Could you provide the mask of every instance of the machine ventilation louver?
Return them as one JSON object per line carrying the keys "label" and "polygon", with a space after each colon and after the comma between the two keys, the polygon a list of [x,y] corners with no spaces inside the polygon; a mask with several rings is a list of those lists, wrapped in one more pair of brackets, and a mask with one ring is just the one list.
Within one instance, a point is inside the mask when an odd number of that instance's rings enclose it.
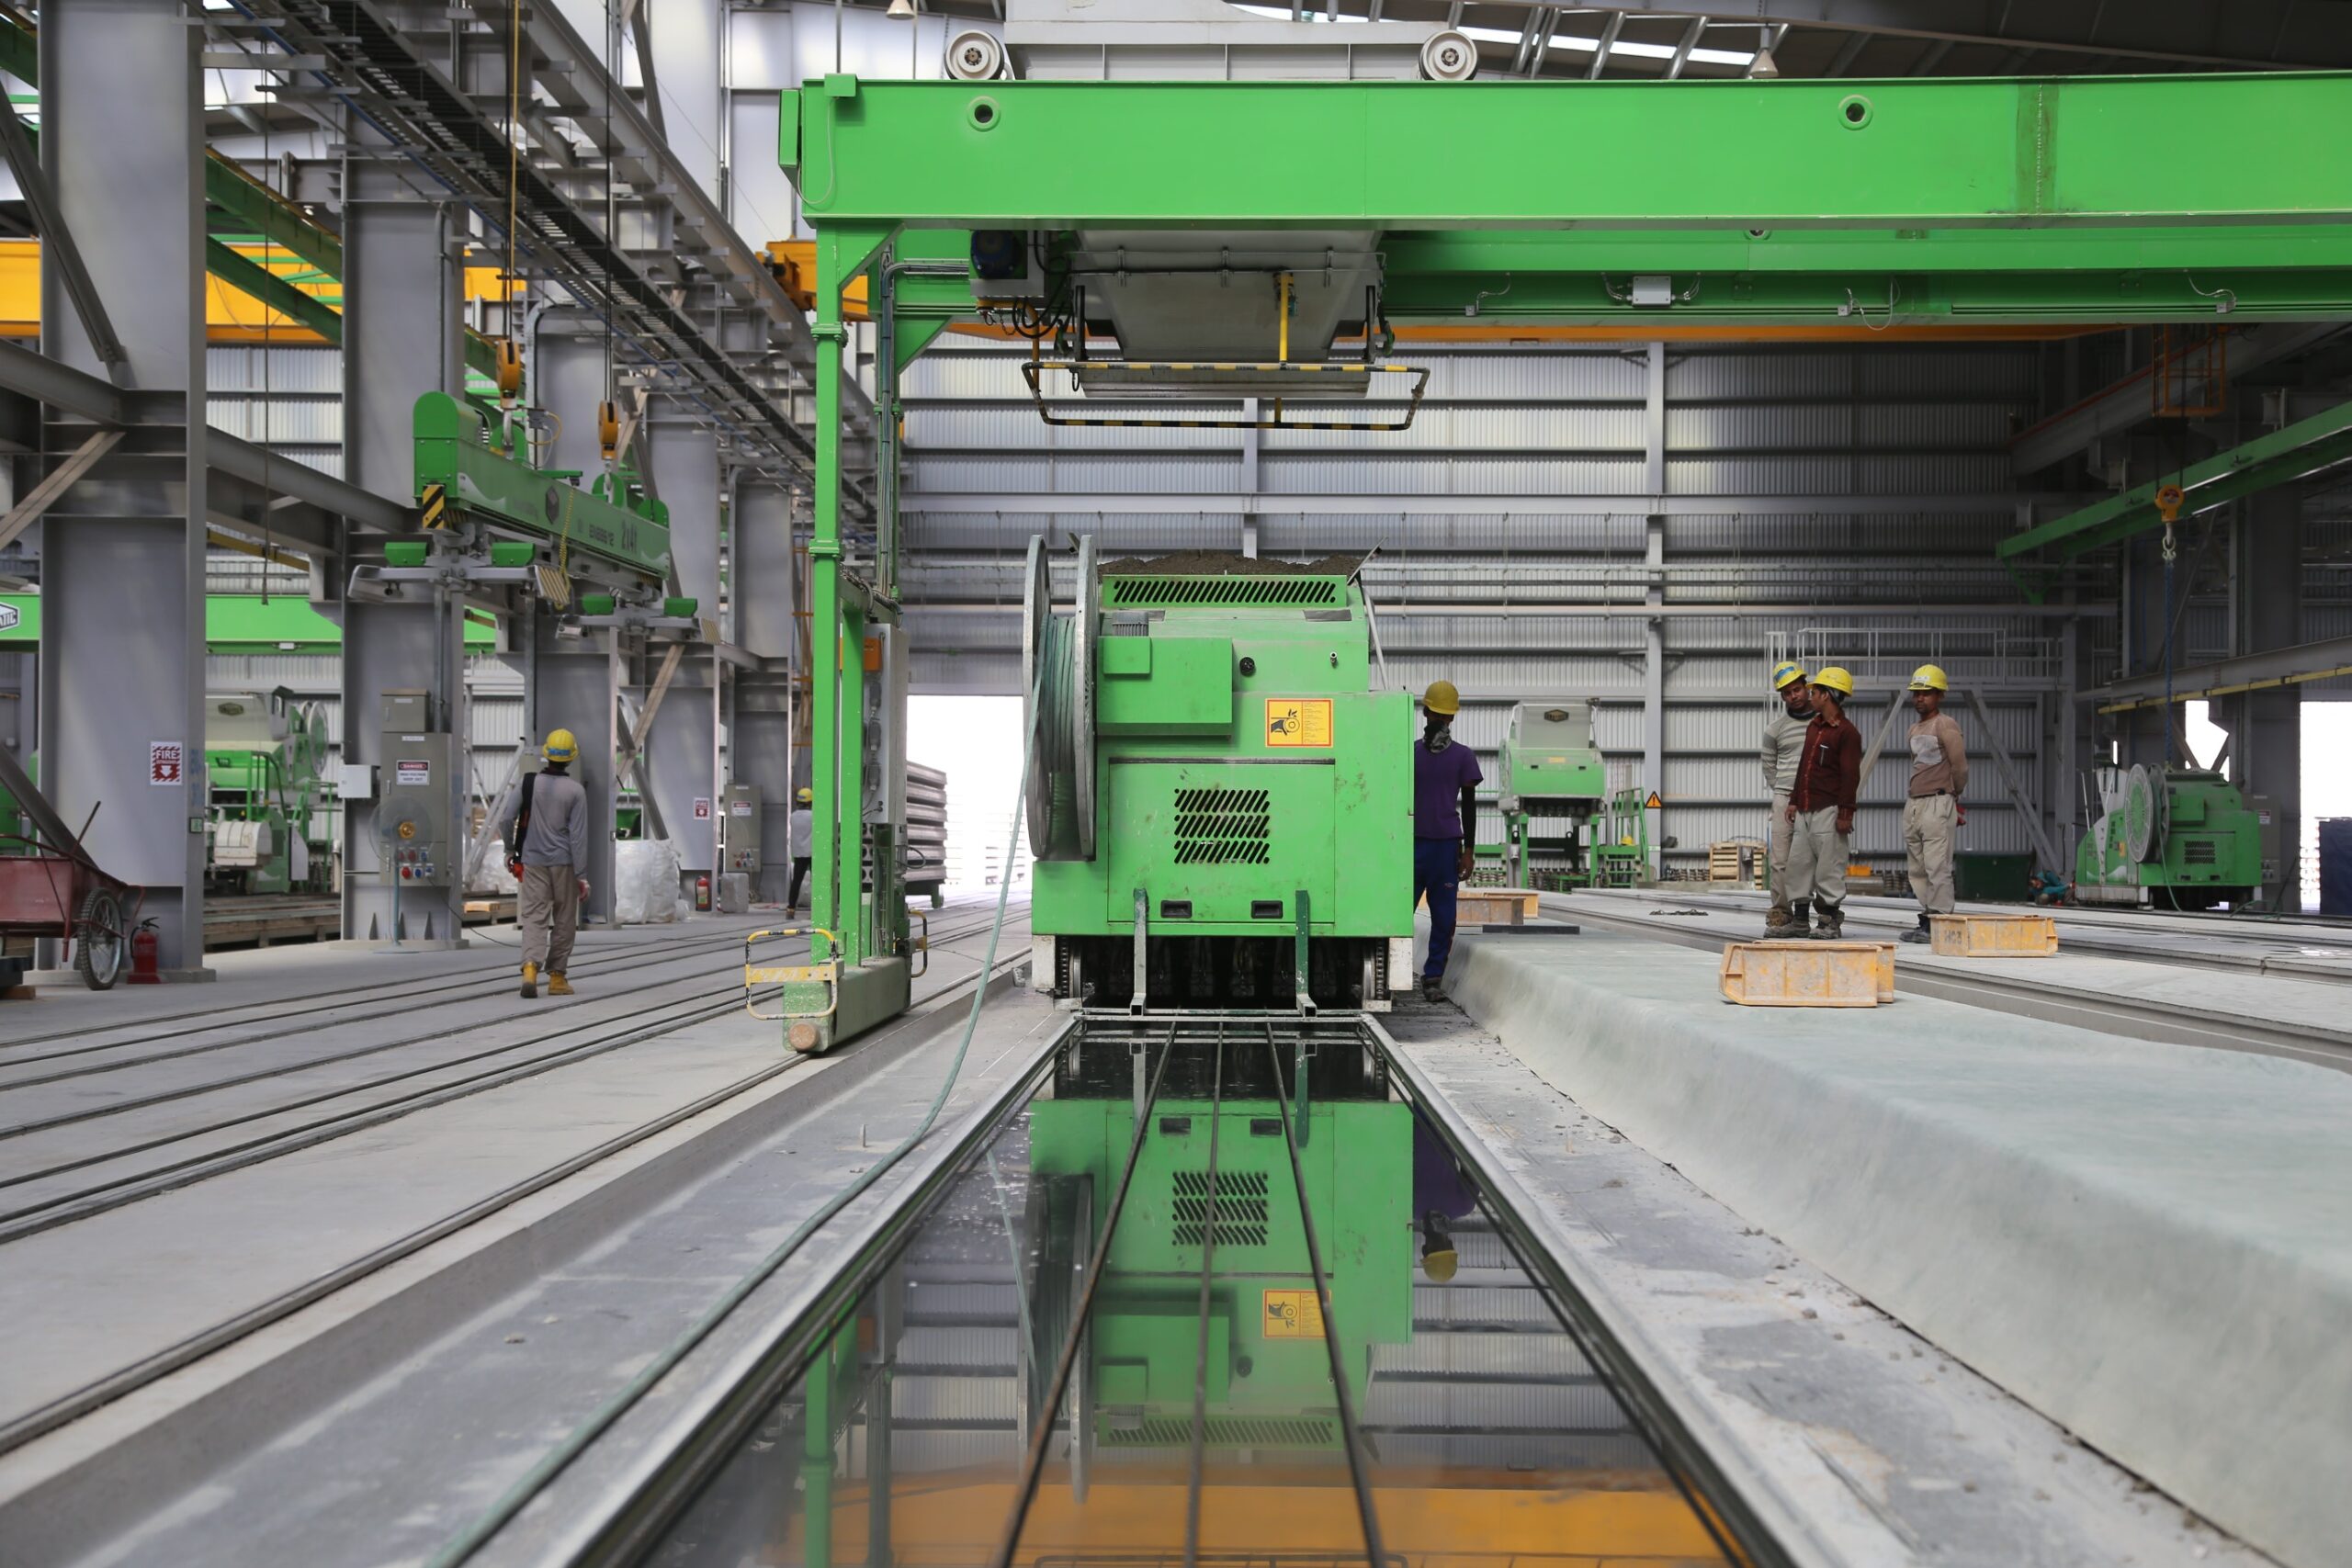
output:
{"label": "machine ventilation louver", "polygon": [[1116,577],[1109,579],[1110,603],[1116,607],[1140,607],[1253,604],[1337,606],[1346,604],[1343,582],[1332,577]]}
{"label": "machine ventilation louver", "polygon": [[[1216,1184],[1216,1240],[1217,1247],[1263,1247],[1268,1241],[1269,1179],[1264,1171],[1227,1171],[1219,1175]],[[1207,1171],[1175,1171],[1171,1182],[1175,1245],[1182,1247],[1201,1247],[1207,1225],[1209,1182]]]}
{"label": "machine ventilation louver", "polygon": [[[1204,1422],[1204,1441],[1208,1446],[1222,1448],[1311,1448],[1333,1446],[1338,1440],[1334,1424],[1329,1418],[1310,1416],[1259,1416],[1209,1414]],[[1099,1433],[1098,1441],[1104,1447],[1182,1449],[1190,1443],[1193,1425],[1189,1416],[1153,1416],[1132,1427],[1107,1427]]]}
{"label": "machine ventilation louver", "polygon": [[1179,864],[1267,864],[1270,859],[1271,814],[1269,791],[1263,789],[1193,788],[1174,790],[1174,863]]}
{"label": "machine ventilation louver", "polygon": [[2200,865],[2217,865],[2219,859],[2218,846],[2213,840],[2207,838],[2191,838],[2184,840],[2182,860],[2185,864]]}

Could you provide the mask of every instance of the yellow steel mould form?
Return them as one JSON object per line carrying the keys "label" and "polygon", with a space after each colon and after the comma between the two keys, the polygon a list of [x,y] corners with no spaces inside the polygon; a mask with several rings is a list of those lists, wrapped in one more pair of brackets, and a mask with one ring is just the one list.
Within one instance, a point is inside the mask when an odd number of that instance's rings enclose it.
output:
{"label": "yellow steel mould form", "polygon": [[1722,993],[1727,1000],[1747,1006],[1849,1008],[1872,1007],[1894,1000],[1894,951],[1891,942],[1799,940],[1726,943],[1719,970]]}
{"label": "yellow steel mould form", "polygon": [[1946,957],[2040,957],[2054,955],[2058,950],[2058,933],[2053,919],[2046,914],[2020,913],[1936,914],[1929,918],[1932,953]]}

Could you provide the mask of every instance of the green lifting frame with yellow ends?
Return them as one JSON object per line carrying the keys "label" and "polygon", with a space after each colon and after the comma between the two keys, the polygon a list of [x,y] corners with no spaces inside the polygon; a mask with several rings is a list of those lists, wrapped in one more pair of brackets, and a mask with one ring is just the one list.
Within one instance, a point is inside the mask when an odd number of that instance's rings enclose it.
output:
{"label": "green lifting frame with yellow ends", "polygon": [[465,402],[442,391],[421,394],[413,410],[415,496],[425,533],[447,531],[467,516],[480,521],[492,533],[527,540],[545,564],[571,576],[613,585],[660,591],[670,574],[671,559],[667,506],[646,493],[628,470],[621,468],[581,489],[578,471],[543,468],[492,447],[489,421]]}
{"label": "green lifting frame with yellow ends", "polygon": [[[2101,78],[1492,83],[869,81],[834,74],[782,96],[778,159],[795,175],[817,244],[812,688],[816,922],[840,931],[842,1036],[904,1006],[907,940],[892,854],[875,853],[864,807],[864,648],[868,632],[896,626],[899,543],[895,489],[899,371],[949,321],[978,313],[961,259],[980,230],[1044,235],[1043,256],[1078,230],[1251,232],[1341,229],[1377,235],[1382,320],[1522,323],[1850,327],[1859,342],[1893,325],[2252,321],[2352,316],[2352,160],[2280,152],[2352,146],[2352,74],[2277,73]],[[844,288],[866,274],[877,332],[878,499],[865,570],[848,568],[841,433]],[[1633,147],[1641,157],[1578,155]]]}

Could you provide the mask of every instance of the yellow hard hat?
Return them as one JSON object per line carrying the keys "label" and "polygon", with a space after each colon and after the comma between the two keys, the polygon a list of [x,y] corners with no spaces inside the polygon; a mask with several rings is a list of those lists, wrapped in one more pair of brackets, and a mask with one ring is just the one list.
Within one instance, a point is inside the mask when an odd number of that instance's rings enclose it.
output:
{"label": "yellow hard hat", "polygon": [[813,799],[812,790],[808,786],[801,786],[796,790],[795,798],[797,803],[806,805],[811,803]]}
{"label": "yellow hard hat", "polygon": [[1451,1243],[1422,1253],[1421,1265],[1425,1276],[1433,1282],[1442,1283],[1450,1281],[1458,1270],[1458,1253]]}
{"label": "yellow hard hat", "polygon": [[1854,690],[1853,678],[1843,667],[1831,666],[1823,669],[1811,678],[1811,684],[1816,688],[1824,688],[1849,697]]}
{"label": "yellow hard hat", "polygon": [[1777,666],[1772,672],[1771,682],[1775,692],[1784,690],[1791,684],[1806,679],[1806,672],[1801,665],[1793,661],[1784,661]]}
{"label": "yellow hard hat", "polygon": [[1449,716],[1458,714],[1460,705],[1460,696],[1457,689],[1452,682],[1438,679],[1428,686],[1421,700],[1423,707],[1434,714]]}
{"label": "yellow hard hat", "polygon": [[1941,692],[1949,691],[1947,675],[1939,666],[1930,663],[1920,666],[1913,673],[1908,689],[1915,692],[1928,690]]}
{"label": "yellow hard hat", "polygon": [[559,728],[549,731],[546,737],[542,750],[543,758],[549,762],[568,763],[575,759],[577,752],[577,742],[574,734],[567,728]]}

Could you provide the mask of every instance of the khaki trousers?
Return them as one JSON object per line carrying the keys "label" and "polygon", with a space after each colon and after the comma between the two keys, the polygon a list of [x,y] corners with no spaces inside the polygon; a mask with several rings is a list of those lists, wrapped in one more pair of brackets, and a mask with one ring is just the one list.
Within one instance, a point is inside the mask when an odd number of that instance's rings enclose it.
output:
{"label": "khaki trousers", "polygon": [[550,974],[566,974],[578,927],[580,906],[578,877],[571,865],[549,867],[525,865],[520,879],[518,905],[522,936],[523,962],[540,965]]}
{"label": "khaki trousers", "polygon": [[1846,890],[1847,870],[1850,853],[1850,835],[1836,831],[1837,807],[1831,807],[1796,814],[1788,860],[1789,900],[1810,899],[1816,912],[1835,912],[1842,904]]}
{"label": "khaki trousers", "polygon": [[1769,817],[1768,856],[1770,877],[1770,898],[1772,908],[1786,908],[1792,901],[1789,887],[1789,864],[1793,829],[1787,818],[1788,792],[1777,791],[1772,794]]}
{"label": "khaki trousers", "polygon": [[1904,809],[1904,829],[1911,887],[1926,914],[1950,914],[1955,909],[1953,867],[1957,833],[1957,801],[1950,794],[1907,798]]}

